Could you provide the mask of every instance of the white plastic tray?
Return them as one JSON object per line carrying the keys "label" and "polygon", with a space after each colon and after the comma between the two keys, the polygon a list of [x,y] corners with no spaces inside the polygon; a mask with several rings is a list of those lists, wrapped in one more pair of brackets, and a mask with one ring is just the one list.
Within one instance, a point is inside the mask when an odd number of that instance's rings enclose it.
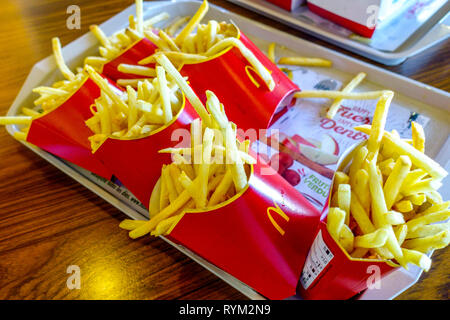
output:
{"label": "white plastic tray", "polygon": [[[210,9],[205,19],[227,20],[232,19],[241,29],[248,36],[265,52],[270,42],[275,41],[286,48],[282,54],[301,54],[322,57],[332,60],[335,66],[331,69],[324,69],[323,72],[341,81],[347,81],[362,70],[368,74],[368,80],[361,86],[361,90],[374,90],[386,87],[377,84],[389,84],[389,88],[397,93],[394,102],[429,117],[433,125],[425,128],[428,140],[434,143],[427,145],[427,153],[449,170],[450,158],[450,141],[449,137],[450,127],[450,95],[443,91],[406,78],[300,39],[240,16],[211,4]],[[142,219],[149,216],[142,208],[119,195],[110,185],[86,171],[68,163],[42,150],[24,142],[24,145],[90,190],[95,193],[133,219]],[[35,97],[31,90],[40,85],[49,85],[54,81],[61,78],[51,55],[35,64],[7,114],[16,116],[22,106],[31,105]],[[412,268],[408,271],[399,270],[392,273],[382,281],[381,289],[366,291],[358,299],[392,299],[417,281],[421,272],[416,268]],[[194,14],[200,3],[196,1],[144,2],[145,17],[147,18],[163,11],[167,12],[173,17]],[[73,68],[81,65],[86,54],[96,52],[97,41],[93,35],[88,33],[64,47],[63,52],[69,66]],[[202,259],[185,248],[175,244],[162,237],[166,241],[251,299],[265,299],[263,297],[240,281]],[[108,35],[128,25],[128,16],[136,11],[133,5],[99,26]],[[11,136],[18,128],[14,126],[6,126]],[[448,178],[444,183],[443,190],[449,189]],[[445,198],[449,194],[442,194]]]}
{"label": "white plastic tray", "polygon": [[[327,21],[325,26],[300,18],[301,10],[308,10],[303,7],[292,12],[283,9],[265,0],[228,0],[231,2],[256,12],[287,25],[305,32],[321,39],[385,65],[397,65],[409,58],[446,39],[450,36],[450,22],[449,3],[443,6],[431,17],[397,49],[391,52],[376,49],[364,43],[353,40],[347,36],[352,33],[341,27],[331,22]],[[319,16],[318,20],[323,20]]]}

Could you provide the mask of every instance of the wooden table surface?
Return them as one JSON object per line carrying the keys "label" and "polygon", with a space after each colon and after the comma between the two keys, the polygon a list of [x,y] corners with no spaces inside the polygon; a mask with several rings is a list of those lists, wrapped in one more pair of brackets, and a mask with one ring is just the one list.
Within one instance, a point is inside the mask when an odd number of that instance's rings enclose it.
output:
{"label": "wooden table surface", "polygon": [[[162,240],[150,237],[132,241],[118,225],[125,215],[11,138],[4,128],[0,128],[0,299],[247,299],[243,295],[208,271],[167,244]],[[0,12],[0,93],[0,115],[5,114],[34,64],[51,53],[51,38],[58,35],[64,45],[86,33],[90,24],[99,24],[131,5],[133,0],[88,1],[48,0],[37,1],[21,0],[3,0]],[[444,90],[450,91],[450,42],[446,41],[394,67],[382,67]],[[431,270],[422,276],[418,283],[400,295],[397,299],[448,299],[449,287],[449,271],[447,266],[450,256],[450,249],[435,252]],[[355,56],[345,51],[262,17],[226,1],[210,1],[232,11],[344,53]],[[81,9],[81,30],[70,30],[66,29],[66,7],[76,3]],[[68,275],[67,268],[71,265],[79,265],[81,273],[81,289],[69,290],[66,285]]]}

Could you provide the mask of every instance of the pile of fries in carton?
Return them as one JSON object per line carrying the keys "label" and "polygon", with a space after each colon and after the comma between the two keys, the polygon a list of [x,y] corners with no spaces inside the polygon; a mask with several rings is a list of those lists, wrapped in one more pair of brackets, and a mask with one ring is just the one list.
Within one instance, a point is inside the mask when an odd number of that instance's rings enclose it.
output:
{"label": "pile of fries in carton", "polygon": [[[22,126],[14,135],[16,139],[32,142],[28,135],[33,123],[58,110],[63,105],[71,103],[70,99],[90,81],[95,90],[89,88],[86,100],[87,107],[79,125],[89,128],[89,133],[81,144],[85,149],[88,140],[90,155],[95,158],[97,152],[109,138],[127,141],[149,139],[149,145],[154,145],[156,133],[171,129],[171,125],[181,119],[188,102],[198,116],[187,119],[185,127],[190,131],[190,145],[176,146],[170,141],[157,141],[167,146],[156,151],[158,155],[167,155],[166,162],[151,164],[152,158],[143,159],[161,173],[154,177],[143,175],[142,179],[152,179],[152,187],[144,192],[148,194],[149,221],[125,220],[119,226],[129,231],[130,238],[137,238],[148,234],[169,236],[187,214],[208,211],[234,201],[247,191],[253,170],[253,165],[261,165],[249,152],[250,141],[238,136],[239,111],[232,103],[224,104],[213,90],[198,92],[188,78],[181,73],[183,65],[211,61],[232,48],[237,48],[257,78],[246,71],[255,86],[241,88],[243,95],[249,90],[263,90],[265,94],[275,93],[280,82],[274,81],[274,74],[256,57],[259,53],[243,44],[239,30],[234,24],[212,20],[204,24],[200,23],[208,10],[208,1],[204,1],[192,17],[177,17],[163,29],[154,26],[170,17],[164,12],[144,21],[142,1],[136,0],[136,17],[130,15],[128,27],[107,37],[98,26],[91,26],[91,30],[98,40],[100,56],[85,57],[83,68],[78,68],[75,75],[65,63],[58,37],[52,40],[53,50],[57,65],[65,79],[33,90],[41,96],[34,101],[35,107],[22,107],[22,115],[14,117],[0,117],[0,124]],[[388,91],[350,93],[366,75],[360,72],[342,91],[308,91],[294,93],[296,98],[323,97],[335,100],[327,112],[327,117],[333,117],[343,99],[378,99],[372,126],[362,126],[357,129],[369,135],[368,140],[357,146],[344,160],[345,166],[335,173],[326,222],[326,230],[350,261],[379,260],[406,268],[411,263],[429,271],[431,260],[426,253],[447,246],[449,242],[449,202],[444,202],[437,191],[447,173],[434,161],[424,154],[425,146],[424,131],[420,125],[413,123],[412,140],[401,139],[397,133],[384,131],[388,109],[395,93]],[[270,212],[276,212],[286,221],[301,219],[303,212],[314,213],[316,224],[308,230],[313,233],[319,224],[320,213],[310,208],[306,201],[294,208],[288,207],[289,200],[267,209],[268,225],[275,226],[275,235],[283,237],[286,232]],[[277,63],[329,67],[332,61],[316,58],[294,57],[281,57]],[[275,64],[275,44],[270,44],[267,58]],[[56,149],[45,149],[78,165],[68,154],[59,154]],[[298,240],[310,246],[314,238],[302,239],[302,230],[298,230]],[[106,178],[120,171],[101,161],[111,171]],[[306,257],[306,251],[296,263],[299,270]],[[273,199],[277,198],[277,186],[273,185]],[[296,272],[293,285],[294,289],[300,275]],[[69,137],[77,132],[61,132]],[[303,202],[302,195],[298,192],[295,196]],[[286,93],[276,99],[275,107]],[[126,174],[117,178],[126,180]],[[125,184],[134,193],[133,186]],[[265,87],[258,86],[261,79]],[[137,44],[145,44],[137,50]],[[245,282],[245,276],[238,275]]]}
{"label": "pile of fries in carton", "polygon": [[412,123],[412,141],[401,139],[397,133],[384,131],[388,107],[393,97],[393,92],[387,91],[379,98],[372,126],[363,126],[356,128],[370,136],[367,142],[357,147],[353,152],[347,174],[340,171],[335,175],[327,224],[330,233],[353,258],[363,258],[392,259],[406,269],[409,262],[427,270],[431,267],[431,259],[425,254],[433,250],[445,247],[450,240],[447,220],[449,216],[448,202],[443,202],[437,190],[441,185],[441,181],[448,173],[435,162],[424,154],[425,135],[420,125]]}

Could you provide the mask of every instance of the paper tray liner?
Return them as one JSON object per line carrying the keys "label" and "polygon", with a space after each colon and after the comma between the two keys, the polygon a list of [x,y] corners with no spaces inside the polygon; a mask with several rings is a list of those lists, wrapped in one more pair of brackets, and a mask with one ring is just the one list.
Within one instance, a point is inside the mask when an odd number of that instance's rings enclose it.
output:
{"label": "paper tray liner", "polygon": [[[186,213],[168,236],[169,239],[187,248],[221,269],[227,272],[269,299],[284,299],[295,294],[302,267],[316,231],[320,213],[296,190],[264,162],[259,162],[254,166],[254,174],[250,177],[248,187],[241,195],[237,195],[223,204],[219,204],[208,211]],[[269,175],[261,175],[261,168],[272,173]]]}
{"label": "paper tray liner", "polygon": [[185,99],[185,104],[180,111],[178,115],[170,125],[146,137],[134,139],[125,139],[109,138],[95,151],[94,156],[113,172],[116,178],[143,204],[148,208],[151,193],[155,184],[161,175],[161,171],[163,164],[171,164],[171,155],[166,153],[160,153],[157,151],[170,147],[174,147],[181,142],[172,140],[172,133],[178,129],[188,130],[183,132],[189,132],[190,124],[198,115],[189,102]]}
{"label": "paper tray liner", "polygon": [[27,142],[31,143],[44,150],[73,163],[104,178],[109,179],[112,177],[112,172],[107,168],[96,158],[92,154],[90,143],[88,137],[93,135],[92,131],[86,126],[85,121],[93,116],[90,107],[96,98],[100,96],[100,88],[88,77],[77,91],[71,95],[68,99],[55,109],[48,113],[33,120],[30,127],[27,137]]}
{"label": "paper tray liner", "polygon": [[[125,64],[138,65],[139,61],[153,54],[157,48],[151,41],[146,38],[137,41],[117,57],[104,65],[103,68],[102,73],[109,78],[115,81],[119,79],[127,79],[146,78],[145,76],[123,73],[118,71],[117,68],[121,63]],[[150,67],[154,67],[154,64],[147,64],[146,66]]]}
{"label": "paper tray liner", "polygon": [[[187,76],[191,87],[203,102],[206,102],[206,90],[210,90],[216,94],[220,102],[224,104],[227,117],[241,129],[246,130],[251,128],[256,129],[266,129],[269,125],[278,108],[291,103],[290,95],[301,89],[294,83],[251,42],[244,34],[240,33],[240,40],[271,73],[276,85],[273,91],[269,91],[265,83],[258,74],[250,69],[251,65],[241,53],[239,49],[235,47],[212,59],[204,62],[183,65],[180,72],[183,76]],[[254,80],[258,83],[259,87],[255,85]]]}

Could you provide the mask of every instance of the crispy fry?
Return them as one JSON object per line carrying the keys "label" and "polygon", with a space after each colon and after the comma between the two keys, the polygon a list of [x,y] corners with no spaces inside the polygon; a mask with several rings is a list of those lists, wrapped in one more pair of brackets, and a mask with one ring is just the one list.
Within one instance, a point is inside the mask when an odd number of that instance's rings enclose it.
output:
{"label": "crispy fry", "polygon": [[449,244],[450,238],[450,233],[448,229],[446,229],[434,235],[415,239],[405,240],[403,244],[404,248],[415,250],[425,253],[435,249],[439,249],[445,247]]}
{"label": "crispy fry", "polygon": [[168,19],[170,16],[167,12],[163,12],[150,18],[144,21],[143,26],[144,24],[144,28],[150,28],[154,26],[155,24]]}
{"label": "crispy fry", "polygon": [[385,217],[384,217],[387,224],[392,225],[397,225],[404,224],[405,222],[405,220],[403,214],[399,212],[395,211],[388,211],[385,215]]}
{"label": "crispy fry", "polygon": [[162,40],[166,42],[170,50],[172,50],[176,52],[180,52],[180,48],[178,47],[169,35],[162,30],[160,30],[159,35]]}
{"label": "crispy fry", "polygon": [[401,247],[408,234],[408,229],[406,225],[405,224],[401,224],[403,225],[398,226],[394,231],[397,241]]}
{"label": "crispy fry", "polygon": [[197,11],[188,23],[177,36],[175,39],[175,43],[179,46],[183,45],[184,40],[197,26],[206,14],[209,8],[209,6],[207,0],[204,0]]}
{"label": "crispy fry", "polygon": [[425,150],[425,134],[422,126],[416,122],[412,121],[414,122],[411,122],[412,132],[412,139],[414,148],[423,153]]}
{"label": "crispy fry", "polygon": [[326,67],[331,67],[332,65],[332,61],[325,59],[320,58],[298,57],[281,57],[278,62],[278,64],[289,65],[305,66]]}
{"label": "crispy fry", "polygon": [[159,178],[154,187],[151,194],[149,204],[149,214],[150,218],[157,214],[160,210],[161,189],[161,178]]}
{"label": "crispy fry", "polygon": [[366,212],[370,212],[371,199],[369,189],[369,175],[366,170],[362,169],[360,169],[356,172],[355,177],[355,181],[353,185],[351,185],[355,194],[357,195]]}
{"label": "crispy fry", "polygon": [[221,202],[225,196],[225,195],[227,191],[233,183],[233,176],[231,170],[228,169],[225,174],[223,178],[211,196],[208,203],[208,206],[213,206]]}
{"label": "crispy fry", "polygon": [[351,201],[350,212],[352,216],[355,220],[359,227],[363,233],[364,234],[372,233],[376,230],[373,224],[364,208],[355,194],[352,191],[351,197]]}
{"label": "crispy fry", "polygon": [[7,116],[3,117],[0,117],[0,125],[9,125],[13,124],[20,125],[30,125],[32,121],[32,117],[30,116]]}
{"label": "crispy fry", "polygon": [[425,271],[429,270],[431,266],[431,259],[427,256],[421,252],[413,250],[402,248],[402,250],[406,263],[411,263],[416,265]]}
{"label": "crispy fry", "polygon": [[381,228],[371,233],[360,236],[355,237],[354,242],[354,246],[356,247],[369,248],[376,248],[384,246],[387,240],[389,235],[386,229]]}
{"label": "crispy fry", "polygon": [[136,12],[136,21],[137,19],[136,26],[136,31],[141,35],[143,35],[144,28],[143,19],[143,1],[141,0],[135,0]]}
{"label": "crispy fry", "polygon": [[394,204],[394,209],[400,212],[405,213],[413,210],[414,208],[412,202],[408,200],[403,200]]}
{"label": "crispy fry", "polygon": [[52,39],[52,43],[53,53],[55,57],[56,63],[59,69],[65,78],[69,80],[73,80],[75,79],[75,75],[67,66],[64,61],[62,54],[61,44],[59,38],[55,37],[53,38]]}
{"label": "crispy fry", "polygon": [[[143,76],[148,77],[155,77],[156,75],[155,69],[143,66],[137,65],[124,64],[120,64],[117,69],[121,72],[130,74]],[[140,80],[144,82],[145,79]]]}
{"label": "crispy fry", "polygon": [[[372,219],[376,228],[384,228],[388,233],[388,238],[386,242],[386,247],[393,255],[399,264],[404,265],[403,256],[401,249],[396,239],[391,225],[386,221],[385,217],[385,213],[388,212],[381,183],[380,182],[380,177],[377,171],[376,164],[373,160],[369,162],[369,185],[372,198]],[[372,151],[376,153],[376,150]]]}
{"label": "crispy fry", "polygon": [[[383,139],[384,147],[387,147],[397,151],[400,154],[409,156],[411,160],[413,165],[419,168],[423,169],[434,178],[438,179],[442,179],[446,177],[448,173],[437,163],[435,161],[419,151],[409,144],[401,139],[397,138],[390,133],[385,131],[383,135]],[[371,126],[366,125],[362,126],[356,127],[353,129],[366,133],[371,132]]]}
{"label": "crispy fry", "polygon": [[387,115],[391,101],[392,101],[394,94],[392,91],[387,91],[382,95],[378,101],[373,118],[372,127],[367,143],[367,147],[369,152],[369,160],[376,156],[380,147],[386,121]]}
{"label": "crispy fry", "polygon": [[430,225],[423,225],[418,227],[413,231],[408,231],[407,236],[406,234],[406,239],[422,238],[425,237],[432,236],[442,231],[446,230],[450,230],[450,222],[446,222],[444,223],[438,223]]}
{"label": "crispy fry", "polygon": [[171,229],[181,220],[184,215],[184,213],[183,213],[168,218],[162,221],[156,226],[155,230],[150,233],[154,236],[165,235],[170,233]]}
{"label": "crispy fry", "polygon": [[[361,72],[353,78],[344,88],[342,91],[346,93],[352,92],[358,85],[366,76],[366,73],[362,72]],[[343,99],[337,99],[332,104],[327,112],[326,117],[330,119],[334,117],[343,101]]]}
{"label": "crispy fry", "polygon": [[270,43],[269,47],[268,48],[268,57],[274,64],[275,62],[275,53],[276,43]]}
{"label": "crispy fry", "polygon": [[415,231],[418,228],[424,225],[427,225],[432,223],[441,222],[447,220],[450,216],[450,210],[446,208],[446,210],[439,211],[437,212],[433,212],[410,220],[405,224],[408,226],[408,230],[411,232]]}
{"label": "crispy fry", "polygon": [[131,231],[128,235],[132,238],[135,239],[151,232],[161,221],[170,217],[185,205],[191,198],[188,192],[185,190],[169,205],[165,207],[158,213],[147,222],[141,226]]}
{"label": "crispy fry", "polygon": [[85,68],[91,78],[101,89],[103,91],[118,105],[122,112],[126,114],[128,113],[128,107],[125,103],[112,89],[109,85],[106,79],[102,78],[93,68],[87,65]]}
{"label": "crispy fry", "polygon": [[339,185],[342,184],[348,184],[350,180],[348,175],[345,173],[341,171],[336,171],[335,176],[334,174],[334,179],[333,192],[336,192]]}
{"label": "crispy fry", "polygon": [[340,233],[345,221],[345,215],[346,215],[345,211],[344,211],[339,208],[331,207],[329,211],[327,218],[327,229],[331,236],[337,240],[339,240],[339,237]]}
{"label": "crispy fry", "polygon": [[351,230],[348,226],[347,224],[344,224],[341,229],[339,237],[339,241],[342,247],[349,253],[353,251],[354,247],[354,236]]}
{"label": "crispy fry", "polygon": [[166,33],[170,36],[174,36],[178,29],[183,25],[189,21],[191,17],[189,16],[184,16],[186,17],[181,17],[177,19],[166,29]]}
{"label": "crispy fry", "polygon": [[368,150],[366,146],[361,146],[356,152],[356,153],[352,160],[349,171],[350,182],[351,186],[356,184],[356,175],[357,171],[361,169],[366,158],[368,153]]}
{"label": "crispy fry", "polygon": [[212,129],[206,127],[203,137],[202,160],[199,170],[198,177],[199,181],[199,185],[198,185],[200,189],[198,190],[199,196],[199,201],[198,206],[201,208],[206,207],[207,201],[207,187],[208,183],[209,171],[211,163],[212,143],[213,143],[214,133]]}
{"label": "crispy fry", "polygon": [[156,69],[159,88],[159,91],[162,102],[163,110],[163,115],[165,123],[166,123],[172,120],[173,115],[172,114],[172,110],[171,106],[169,89],[167,85],[167,81],[165,71],[163,67],[157,65]]}
{"label": "crispy fry", "polygon": [[229,124],[225,130],[226,140],[226,145],[227,163],[231,163],[231,170],[233,177],[233,181],[237,192],[240,192],[247,184],[247,178],[242,161],[238,154],[238,150],[237,150],[235,133],[230,124]]}
{"label": "crispy fry", "polygon": [[294,94],[294,97],[299,98],[326,98],[331,99],[366,100],[370,100],[377,99],[387,91],[377,91],[357,93],[350,92],[348,93],[339,91],[317,90],[312,90],[308,91],[306,90],[304,91],[298,92]]}
{"label": "crispy fry", "polygon": [[127,230],[133,230],[143,225],[147,221],[143,220],[136,220],[124,219],[119,225],[120,228]]}
{"label": "crispy fry", "polygon": [[[410,170],[412,164],[410,158],[407,156],[400,156],[397,160],[391,173],[386,181],[384,185],[384,195],[386,203],[386,206],[388,210],[392,207],[396,199],[400,192],[401,187],[406,177]],[[404,210],[400,212],[405,212]]]}
{"label": "crispy fry", "polygon": [[345,212],[345,224],[349,225],[350,217],[350,212],[351,192],[351,188],[349,184],[340,184],[338,188],[338,204],[339,208]]}
{"label": "crispy fry", "polygon": [[184,79],[181,75],[175,68],[169,60],[163,55],[161,54],[156,57],[157,62],[161,65],[177,84],[182,90],[193,107],[199,115],[205,125],[206,126],[210,127],[210,117],[203,104]]}

